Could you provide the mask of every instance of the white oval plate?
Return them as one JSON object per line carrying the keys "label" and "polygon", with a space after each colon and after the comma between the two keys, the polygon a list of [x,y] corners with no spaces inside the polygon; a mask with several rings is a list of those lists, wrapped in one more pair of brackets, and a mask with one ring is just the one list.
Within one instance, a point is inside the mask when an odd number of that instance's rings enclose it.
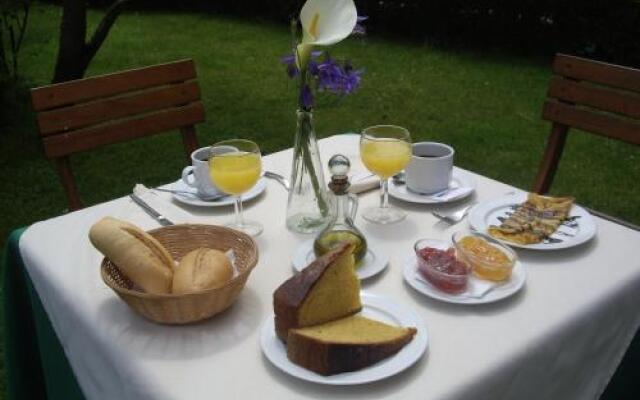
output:
{"label": "white oval plate", "polygon": [[394,355],[366,368],[352,372],[347,372],[329,376],[323,376],[292,363],[286,356],[286,345],[278,339],[275,333],[274,318],[273,314],[266,318],[262,326],[260,340],[262,351],[269,361],[286,373],[295,377],[312,382],[330,385],[357,385],[380,380],[397,374],[414,364],[426,352],[428,345],[428,338],[426,326],[421,319],[411,310],[394,302],[390,299],[383,296],[361,292],[361,298],[363,305],[362,315],[367,317],[398,326],[414,327],[418,330],[412,341]]}
{"label": "white oval plate", "polygon": [[[523,245],[503,240],[497,239],[508,246],[536,250],[557,250],[577,246],[589,240],[595,236],[597,229],[595,221],[589,212],[574,203],[568,217],[574,217],[575,226],[562,224],[557,231],[549,237],[554,241],[548,243],[544,242],[535,244]],[[472,229],[486,234],[490,225],[500,225],[499,217],[506,217],[506,212],[510,211],[513,206],[525,202],[528,194],[527,192],[518,192],[518,193],[507,195],[476,205],[469,213],[469,223]]]}
{"label": "white oval plate", "polygon": [[[171,190],[192,191],[195,193],[191,194],[173,193],[172,195],[175,200],[181,203],[194,206],[209,207],[215,207],[233,205],[235,201],[235,196],[226,196],[214,201],[207,201],[203,200],[196,194],[194,189],[188,186],[180,179],[171,185]],[[242,195],[242,201],[248,201],[258,196],[266,189],[267,185],[266,179],[262,176],[251,189]]]}
{"label": "white oval plate", "polygon": [[[526,280],[526,271],[519,261],[516,262],[511,277],[507,282],[497,285],[482,297],[469,297],[467,293],[454,294],[450,294],[438,289],[425,280],[417,278],[418,270],[417,259],[415,254],[413,254],[405,260],[403,267],[403,276],[405,281],[412,287],[419,292],[434,299],[449,303],[475,305],[492,303],[509,297],[521,290]],[[468,279],[479,281],[480,280],[472,276]]]}
{"label": "white oval plate", "polygon": [[[367,241],[368,246],[367,253],[363,262],[360,267],[355,270],[360,280],[366,279],[376,275],[385,269],[389,262],[389,256],[383,251],[373,242]],[[292,263],[296,271],[300,271],[314,261],[316,257],[314,252],[313,245],[314,240],[310,240],[303,243],[297,247],[292,256]]]}
{"label": "white oval plate", "polygon": [[431,195],[426,195],[413,192],[408,190],[406,184],[398,185],[394,184],[392,178],[390,181],[388,187],[389,195],[397,199],[413,203],[428,204],[437,204],[446,203],[462,199],[472,194],[475,190],[475,180],[466,174],[465,174],[454,168],[450,185],[451,189],[459,187],[468,187],[472,189],[451,198],[442,199],[436,198]]}

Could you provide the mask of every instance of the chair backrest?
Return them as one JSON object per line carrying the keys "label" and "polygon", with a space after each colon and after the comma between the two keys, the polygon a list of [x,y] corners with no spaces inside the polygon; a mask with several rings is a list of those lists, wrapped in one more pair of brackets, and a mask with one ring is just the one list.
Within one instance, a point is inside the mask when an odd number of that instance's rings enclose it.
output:
{"label": "chair backrest", "polygon": [[174,62],[40,87],[31,90],[32,103],[37,115],[37,123],[47,157],[54,159],[71,208],[78,209],[81,205],[68,159],[69,155],[106,145],[130,140],[175,129],[181,130],[187,157],[198,147],[194,125],[204,121],[204,108],[200,100],[200,92],[192,59]]}
{"label": "chair backrest", "polygon": [[640,141],[640,70],[566,55],[557,54],[553,63],[553,71],[555,75],[551,80],[543,110],[543,118],[552,122],[552,127],[543,158],[532,191],[545,194],[551,186],[564,146],[568,129],[572,127],[588,132],[638,145]]}

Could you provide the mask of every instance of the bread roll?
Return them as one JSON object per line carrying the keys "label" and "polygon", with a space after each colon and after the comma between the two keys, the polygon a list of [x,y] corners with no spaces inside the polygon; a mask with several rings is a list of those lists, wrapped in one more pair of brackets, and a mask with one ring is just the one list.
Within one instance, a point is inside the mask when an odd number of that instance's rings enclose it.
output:
{"label": "bread roll", "polygon": [[198,248],[185,255],[180,262],[174,273],[173,282],[173,293],[178,294],[189,293],[222,286],[233,277],[233,267],[227,256],[222,252],[218,250],[206,248]]}
{"label": "bread roll", "polygon": [[164,294],[170,293],[173,275],[174,261],[166,249],[154,238],[134,225],[111,217],[105,217],[92,226],[89,233],[90,241],[97,249],[118,266],[122,273],[137,285],[149,293]]}

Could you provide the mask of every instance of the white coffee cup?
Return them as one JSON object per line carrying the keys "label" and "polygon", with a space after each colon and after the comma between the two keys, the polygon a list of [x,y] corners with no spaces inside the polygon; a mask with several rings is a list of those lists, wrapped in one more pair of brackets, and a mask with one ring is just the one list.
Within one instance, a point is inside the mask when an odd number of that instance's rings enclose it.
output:
{"label": "white coffee cup", "polygon": [[407,188],[411,191],[423,194],[431,194],[448,189],[451,180],[453,167],[454,149],[446,144],[431,142],[420,142],[412,144],[412,158],[405,170]]}
{"label": "white coffee cup", "polygon": [[182,174],[182,180],[186,185],[197,189],[197,194],[201,197],[210,197],[224,193],[211,181],[209,170],[209,158],[214,154],[221,154],[237,150],[231,146],[220,146],[215,148],[207,147],[200,148],[191,153],[191,157],[192,165],[183,169]]}

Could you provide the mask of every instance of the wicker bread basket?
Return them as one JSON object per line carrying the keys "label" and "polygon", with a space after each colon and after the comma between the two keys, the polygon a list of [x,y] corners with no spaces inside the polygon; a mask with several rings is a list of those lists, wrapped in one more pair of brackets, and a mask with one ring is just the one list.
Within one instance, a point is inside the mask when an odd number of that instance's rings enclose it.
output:
{"label": "wicker bread basket", "polygon": [[185,324],[203,320],[223,311],[233,303],[243,288],[251,272],[258,260],[258,252],[257,245],[251,237],[243,233],[225,227],[210,225],[188,225],[184,224],[159,228],[147,232],[164,245],[175,260],[179,260],[190,251],[200,247],[206,247],[226,251],[233,248],[237,273],[225,286],[199,292],[180,295],[147,293],[140,290],[108,259],[104,258],[101,265],[101,276],[106,285],[115,291],[133,310],[152,321],[165,324]]}

